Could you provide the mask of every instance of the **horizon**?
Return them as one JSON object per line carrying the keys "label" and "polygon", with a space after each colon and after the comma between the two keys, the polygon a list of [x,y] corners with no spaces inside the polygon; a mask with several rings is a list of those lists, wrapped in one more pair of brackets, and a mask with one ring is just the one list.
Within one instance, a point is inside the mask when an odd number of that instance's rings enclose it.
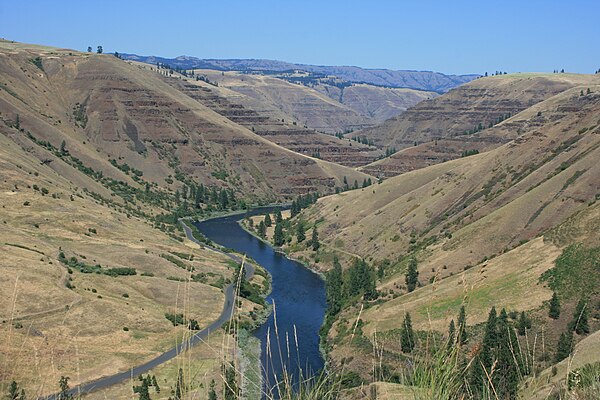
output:
{"label": "horizon", "polygon": [[[368,69],[411,71],[433,71],[451,75],[482,75],[496,71],[517,72],[551,72],[555,69],[578,73],[594,73],[600,65],[588,55],[600,33],[600,29],[592,18],[600,11],[600,5],[579,0],[570,3],[533,1],[522,4],[514,0],[506,0],[502,6],[465,1],[451,4],[435,1],[424,4],[414,1],[400,2],[378,1],[366,6],[358,2],[333,1],[323,4],[309,0],[300,7],[271,0],[251,4],[233,0],[227,4],[232,12],[224,13],[222,6],[185,1],[170,9],[159,4],[137,1],[125,2],[108,1],[101,4],[81,4],[72,0],[49,4],[40,0],[26,3],[0,4],[0,18],[6,21],[2,35],[9,40],[68,48],[81,51],[101,45],[106,53],[144,54],[166,58],[188,55],[202,59],[254,59],[283,61],[296,64],[327,66],[352,66]],[[581,14],[582,7],[589,11]]]}

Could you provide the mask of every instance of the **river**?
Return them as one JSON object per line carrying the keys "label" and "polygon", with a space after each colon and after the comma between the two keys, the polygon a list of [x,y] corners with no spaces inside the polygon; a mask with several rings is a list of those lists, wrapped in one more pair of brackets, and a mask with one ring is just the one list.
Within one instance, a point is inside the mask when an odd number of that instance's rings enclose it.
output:
{"label": "river", "polygon": [[[271,247],[247,232],[239,225],[240,215],[234,215],[196,223],[197,227],[206,237],[219,244],[249,256],[266,269],[272,275],[272,291],[266,300],[275,306],[275,311],[264,324],[252,333],[261,341],[262,349],[261,357],[264,377],[266,385],[272,385],[275,381],[273,377],[280,376],[284,369],[297,380],[301,376],[305,378],[313,376],[319,371],[323,369],[324,361],[319,348],[319,330],[323,322],[326,306],[325,288],[324,281],[316,274],[297,262],[276,251]],[[265,213],[266,209],[259,209],[249,212],[253,215]],[[267,352],[267,345],[270,340],[270,352]],[[279,338],[275,335],[277,330]]]}

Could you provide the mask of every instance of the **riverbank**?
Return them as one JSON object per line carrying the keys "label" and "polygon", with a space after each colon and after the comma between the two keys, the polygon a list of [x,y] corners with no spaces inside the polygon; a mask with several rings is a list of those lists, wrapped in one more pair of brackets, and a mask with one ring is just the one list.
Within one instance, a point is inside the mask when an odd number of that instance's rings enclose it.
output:
{"label": "riverbank", "polygon": [[[326,306],[324,279],[304,264],[290,259],[279,249],[275,249],[268,242],[258,238],[239,223],[241,213],[230,213],[230,216],[195,224],[201,233],[216,243],[251,257],[267,270],[272,278],[272,291],[267,299],[269,303],[276,305],[277,312],[270,315],[265,323],[250,333],[260,339],[263,380],[267,386],[274,384],[274,376],[281,376],[284,370],[294,377],[311,376],[316,371],[322,370],[324,366],[323,353],[319,345],[319,330],[323,322]],[[288,341],[298,341],[295,346],[299,351],[286,351]],[[256,215],[267,212],[269,208],[250,211],[249,215]],[[273,360],[282,360],[284,363],[274,363]]]}
{"label": "riverbank", "polygon": [[243,230],[257,239],[273,248],[274,251],[283,255],[287,258],[300,264],[304,266],[304,267],[320,277],[323,281],[327,281],[325,275],[321,270],[317,269],[312,265],[305,262],[305,260],[301,259],[295,257],[289,253],[284,249],[275,245],[267,239],[260,236],[254,231],[250,229],[243,223],[244,219],[239,219],[238,223]]}

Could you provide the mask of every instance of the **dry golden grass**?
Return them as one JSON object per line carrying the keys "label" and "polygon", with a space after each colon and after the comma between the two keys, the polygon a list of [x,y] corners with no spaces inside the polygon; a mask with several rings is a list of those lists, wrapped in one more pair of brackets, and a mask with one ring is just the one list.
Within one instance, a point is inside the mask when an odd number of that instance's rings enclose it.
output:
{"label": "dry golden grass", "polygon": [[[0,167],[2,174],[0,185],[0,237],[1,259],[0,296],[7,301],[0,302],[0,373],[2,384],[14,379],[26,388],[28,395],[45,394],[55,391],[61,375],[69,376],[73,385],[130,368],[174,346],[183,333],[183,327],[174,327],[164,316],[165,312],[181,312],[205,326],[221,313],[224,296],[219,288],[196,282],[185,283],[166,278],[187,279],[190,273],[161,257],[165,253],[176,252],[194,255],[194,261],[184,261],[198,272],[211,272],[229,279],[233,272],[228,266],[228,258],[190,243],[179,243],[138,218],[131,218],[99,204],[75,189],[71,182],[23,151],[3,135],[0,139]],[[67,268],[58,261],[59,249],[91,265],[98,263],[105,267],[134,267],[139,275],[113,277],[95,274],[67,273]],[[50,190],[45,196],[32,188],[34,184]],[[64,286],[68,277],[72,277],[73,291]],[[251,304],[244,303],[243,309],[254,308]],[[215,364],[207,361],[208,370]],[[96,229],[97,234],[89,232],[90,228]],[[140,276],[141,272],[155,276]]]}
{"label": "dry golden grass", "polygon": [[[492,306],[520,311],[535,309],[552,296],[552,292],[539,282],[540,275],[554,265],[554,261],[560,254],[560,249],[550,243],[545,243],[541,237],[464,272],[423,287],[377,306],[372,307],[363,313],[363,318],[367,324],[365,331],[370,336],[375,331],[383,331],[401,328],[402,316],[408,311],[411,315],[415,329],[423,330],[435,330],[445,333],[451,318],[456,320],[461,304],[465,305],[470,324],[477,324],[485,321]],[[385,290],[389,284],[380,288]]]}

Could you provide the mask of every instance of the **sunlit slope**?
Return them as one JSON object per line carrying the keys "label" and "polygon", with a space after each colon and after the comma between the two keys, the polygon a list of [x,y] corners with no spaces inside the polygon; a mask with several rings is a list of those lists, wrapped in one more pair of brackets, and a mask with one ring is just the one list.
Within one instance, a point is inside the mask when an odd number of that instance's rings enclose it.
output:
{"label": "sunlit slope", "polygon": [[[45,50],[3,42],[0,54],[0,79],[2,83],[0,94],[0,108],[5,123],[14,123],[18,114],[22,127],[57,146],[64,140],[69,148],[88,164],[107,173],[111,174],[110,158],[144,172],[144,176],[160,185],[177,188],[179,176],[188,176],[207,185],[235,189],[239,195],[272,200],[313,190],[325,192],[340,184],[344,176],[362,180],[365,175],[348,168],[333,166],[324,161],[294,153],[263,138],[217,113],[168,84],[158,75],[108,55],[85,54],[61,50]],[[40,58],[40,66],[35,65],[36,56]]]}
{"label": "sunlit slope", "polygon": [[[204,327],[217,318],[223,306],[224,296],[219,287],[219,280],[230,279],[234,272],[226,257],[187,242],[179,242],[144,220],[121,211],[119,207],[95,200],[92,193],[104,193],[106,189],[70,165],[55,159],[48,164],[40,161],[41,150],[33,143],[19,144],[11,139],[18,134],[1,126],[0,131],[0,205],[0,239],[1,259],[0,296],[5,300],[0,303],[0,361],[3,370],[2,385],[15,379],[32,396],[55,392],[60,376],[69,376],[75,384],[127,369],[169,349],[184,330],[183,326],[175,327],[164,317],[167,312],[185,313]],[[174,259],[194,269],[194,274],[206,274],[205,280],[185,283],[192,273],[166,258]],[[105,272],[115,268],[134,269],[135,275],[109,276]],[[194,257],[192,261],[185,261],[175,254]],[[97,273],[83,273],[81,268],[92,268]],[[78,266],[64,265],[75,257]],[[219,358],[214,352],[210,357]]]}
{"label": "sunlit slope", "polygon": [[[458,158],[465,152],[486,151],[502,145],[528,129],[515,115],[570,88],[579,87],[586,92],[588,87],[599,84],[598,75],[556,74],[512,74],[478,79],[453,90],[435,99],[419,103],[398,117],[390,119],[381,125],[351,134],[357,136],[364,136],[374,141],[378,145],[399,150],[393,156],[364,167],[364,171],[379,176],[393,176],[416,169]],[[542,114],[528,122],[542,125],[545,118]]]}
{"label": "sunlit slope", "polygon": [[412,248],[427,245],[422,254],[423,281],[428,280],[431,268],[446,266],[442,276],[461,271],[468,265],[476,264],[484,258],[500,253],[557,225],[595,199],[599,192],[599,132],[600,90],[594,85],[590,94],[580,95],[580,90],[572,89],[544,103],[544,122],[523,132],[510,142],[489,152],[432,166],[389,179],[374,187],[322,199],[310,212],[310,219],[324,219],[322,226],[323,237],[333,252],[336,248],[375,260],[398,260]]}

